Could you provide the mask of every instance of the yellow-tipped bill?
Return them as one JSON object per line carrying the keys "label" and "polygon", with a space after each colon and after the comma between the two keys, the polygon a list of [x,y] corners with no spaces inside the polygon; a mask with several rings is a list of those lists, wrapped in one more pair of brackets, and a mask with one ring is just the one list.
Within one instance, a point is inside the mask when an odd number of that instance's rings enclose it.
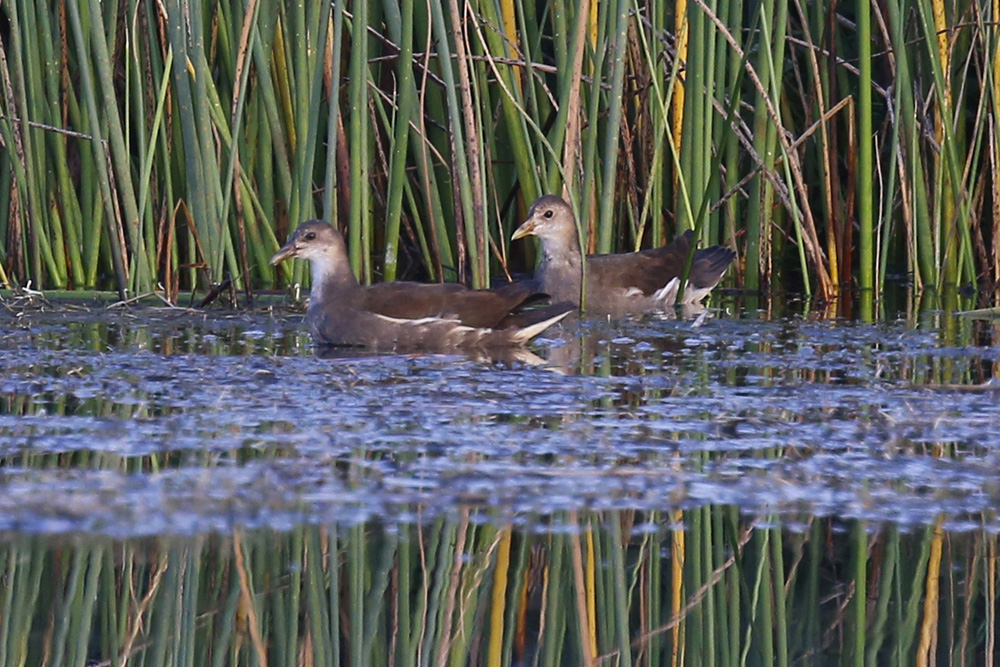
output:
{"label": "yellow-tipped bill", "polygon": [[274,254],[270,260],[270,265],[276,265],[285,260],[297,256],[298,249],[296,246],[295,239],[293,236],[284,246],[280,248],[278,252]]}
{"label": "yellow-tipped bill", "polygon": [[536,225],[535,219],[531,218],[522,223],[513,233],[510,240],[516,240],[534,234]]}

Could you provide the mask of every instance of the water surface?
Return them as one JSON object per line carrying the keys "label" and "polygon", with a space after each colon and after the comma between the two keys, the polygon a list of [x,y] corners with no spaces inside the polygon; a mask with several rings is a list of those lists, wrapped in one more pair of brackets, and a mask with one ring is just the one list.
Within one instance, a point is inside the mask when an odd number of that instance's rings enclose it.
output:
{"label": "water surface", "polygon": [[905,321],[868,324],[799,316],[776,321],[720,316],[694,328],[692,322],[652,318],[565,326],[531,345],[537,363],[436,354],[319,358],[295,319],[271,314],[191,313],[147,309],[121,313],[25,313],[0,339],[0,457],[3,461],[0,528],[48,533],[80,530],[121,536],[225,530],[234,525],[280,527],[295,523],[398,518],[419,509],[426,515],[469,505],[487,507],[512,520],[569,509],[677,509],[712,503],[734,503],[747,512],[798,513],[925,525],[941,515],[956,526],[998,507],[1000,388],[992,379],[1000,348],[982,337],[985,324],[961,320],[958,333],[945,335],[934,314],[918,325]]}

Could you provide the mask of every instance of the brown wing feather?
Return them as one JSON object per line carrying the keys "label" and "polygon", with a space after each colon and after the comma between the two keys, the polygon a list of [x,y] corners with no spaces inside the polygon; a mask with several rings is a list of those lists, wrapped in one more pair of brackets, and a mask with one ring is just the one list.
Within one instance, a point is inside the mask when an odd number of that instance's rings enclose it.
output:
{"label": "brown wing feather", "polygon": [[692,236],[689,231],[666,246],[636,252],[604,255],[592,255],[587,258],[588,273],[592,285],[595,280],[600,287],[638,288],[646,295],[650,295],[661,288],[673,278],[681,274]]}
{"label": "brown wing feather", "polygon": [[[646,296],[651,295],[676,277],[680,277],[694,235],[689,229],[667,246],[630,253],[587,256],[588,270],[591,281],[602,287],[639,288]],[[695,251],[689,281],[700,289],[716,285],[736,255],[730,250],[719,245]]]}
{"label": "brown wing feather", "polygon": [[505,318],[511,311],[524,303],[537,293],[537,286],[532,282],[525,281],[485,290],[473,290],[454,283],[427,284],[407,282],[378,283],[366,288],[361,309],[391,317],[406,319],[417,319],[427,317],[455,317],[467,326],[482,328],[493,328]]}

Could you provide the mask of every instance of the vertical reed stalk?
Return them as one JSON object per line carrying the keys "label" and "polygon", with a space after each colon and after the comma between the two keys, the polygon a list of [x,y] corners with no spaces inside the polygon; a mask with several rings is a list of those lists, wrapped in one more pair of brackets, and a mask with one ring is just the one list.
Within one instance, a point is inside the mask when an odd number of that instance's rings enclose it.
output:
{"label": "vertical reed stalk", "polygon": [[622,121],[624,102],[623,98],[625,70],[625,55],[627,42],[629,19],[629,0],[619,0],[611,5],[615,19],[615,26],[612,35],[612,55],[611,90],[608,103],[609,109],[604,138],[602,175],[598,213],[597,253],[611,253],[614,227],[613,219],[619,148],[620,125]]}
{"label": "vertical reed stalk", "polygon": [[854,641],[853,652],[853,663],[858,667],[864,666],[866,643],[868,594],[867,581],[868,551],[868,542],[865,522],[859,520],[855,522],[852,532],[853,536],[853,546],[852,551],[854,583],[853,626]]}
{"label": "vertical reed stalk", "polygon": [[349,96],[350,116],[350,186],[351,190],[348,244],[351,265],[356,277],[365,284],[371,283],[370,246],[372,234],[372,222],[370,212],[368,188],[370,162],[369,155],[368,102],[369,98],[368,85],[368,40],[367,25],[368,3],[363,1],[356,4],[352,24]]}
{"label": "vertical reed stalk", "polygon": [[942,528],[943,519],[939,517],[933,528],[926,574],[926,593],[923,606],[923,621],[920,628],[920,634],[915,663],[919,667],[925,667],[933,663],[936,654],[938,627],[941,600],[939,595],[941,575],[941,563],[944,534]]}
{"label": "vertical reed stalk", "polygon": [[365,553],[364,526],[360,524],[351,529],[350,534],[349,550],[347,557],[348,588],[347,592],[349,603],[348,615],[350,626],[349,634],[350,640],[349,661],[355,667],[360,667],[368,663],[368,657],[362,653],[363,641],[365,629],[363,624],[364,614],[364,580],[365,570],[364,565]]}
{"label": "vertical reed stalk", "polygon": [[612,513],[610,520],[610,538],[609,542],[613,583],[613,597],[619,656],[619,664],[625,667],[630,667],[632,663],[631,640],[628,623],[629,611],[626,595],[624,551],[621,526],[621,516],[617,513]]}
{"label": "vertical reed stalk", "polygon": [[[402,13],[398,17],[399,28],[398,35],[400,51],[397,72],[397,88],[398,102],[394,117],[393,136],[387,199],[387,216],[385,232],[384,277],[386,281],[396,280],[400,222],[403,214],[402,205],[406,175],[410,120],[418,110],[416,88],[411,84],[413,76],[413,38],[414,28],[413,3],[407,2],[402,4]],[[397,23],[396,5],[387,2],[387,20]]]}
{"label": "vertical reed stalk", "polygon": [[[105,153],[103,137],[100,133],[100,128],[95,121],[90,130],[92,137],[92,148],[95,163],[94,167],[101,193],[106,218],[115,277],[120,298],[124,299],[128,298],[130,283],[125,257],[124,240],[114,205],[116,198],[112,190],[109,174],[110,161]],[[81,62],[89,63],[87,44],[83,29],[78,3],[68,3],[69,20],[76,44],[78,56]],[[81,81],[88,114],[93,121],[100,117],[98,110],[93,74],[89,67],[82,67],[81,72]],[[102,33],[97,41],[105,39]],[[95,0],[87,5],[97,4]],[[95,25],[94,31],[100,31]]]}
{"label": "vertical reed stalk", "polygon": [[509,524],[501,530],[493,581],[490,622],[490,635],[487,653],[487,665],[501,665],[505,630],[504,620],[508,590],[508,577],[510,565],[510,549],[512,536]]}
{"label": "vertical reed stalk", "polygon": [[590,624],[590,615],[588,609],[588,588],[585,582],[583,553],[578,528],[582,528],[578,515],[574,510],[569,516],[569,520],[574,529],[570,536],[570,547],[572,562],[577,618],[580,638],[582,662],[585,667],[590,667],[595,664],[596,657],[594,648],[595,640],[594,633],[595,629]]}
{"label": "vertical reed stalk", "polygon": [[857,178],[858,186],[859,253],[860,257],[859,276],[859,285],[862,290],[874,290],[875,285],[874,274],[873,240],[874,200],[873,129],[872,106],[872,59],[871,4],[870,0],[857,0],[858,44],[859,79],[858,90],[858,134],[859,158]]}

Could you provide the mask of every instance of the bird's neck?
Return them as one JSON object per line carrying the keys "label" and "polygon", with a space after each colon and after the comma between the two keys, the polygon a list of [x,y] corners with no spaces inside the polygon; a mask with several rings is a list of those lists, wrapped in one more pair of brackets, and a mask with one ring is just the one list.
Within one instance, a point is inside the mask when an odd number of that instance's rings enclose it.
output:
{"label": "bird's neck", "polygon": [[574,301],[579,299],[581,276],[582,256],[578,240],[574,233],[571,237],[557,242],[542,243],[542,257],[539,267],[543,290],[549,294],[553,300],[565,300]]}
{"label": "bird's neck", "polygon": [[310,259],[312,280],[312,286],[310,294],[310,305],[322,303],[346,302],[361,289],[354,275],[346,258],[340,258],[332,253]]}

